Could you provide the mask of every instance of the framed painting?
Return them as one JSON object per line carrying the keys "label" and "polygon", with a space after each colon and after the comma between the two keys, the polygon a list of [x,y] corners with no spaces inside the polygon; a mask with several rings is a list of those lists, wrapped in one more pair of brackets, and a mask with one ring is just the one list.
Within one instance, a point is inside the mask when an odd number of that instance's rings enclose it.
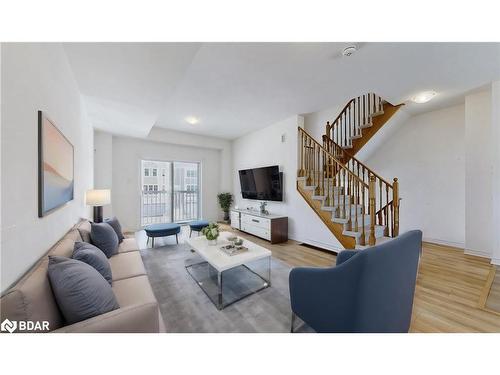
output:
{"label": "framed painting", "polygon": [[49,118],[42,111],[38,111],[38,194],[39,192],[38,216],[42,217],[70,201],[74,199],[74,147]]}

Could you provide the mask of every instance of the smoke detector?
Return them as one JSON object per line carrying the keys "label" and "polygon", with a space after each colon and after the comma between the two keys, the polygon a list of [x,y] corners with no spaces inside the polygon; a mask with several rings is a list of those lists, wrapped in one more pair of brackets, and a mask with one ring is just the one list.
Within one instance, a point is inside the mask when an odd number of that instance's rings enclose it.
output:
{"label": "smoke detector", "polygon": [[351,46],[347,46],[342,52],[342,55],[345,57],[349,57],[353,55],[357,50],[357,46],[355,45],[349,45]]}

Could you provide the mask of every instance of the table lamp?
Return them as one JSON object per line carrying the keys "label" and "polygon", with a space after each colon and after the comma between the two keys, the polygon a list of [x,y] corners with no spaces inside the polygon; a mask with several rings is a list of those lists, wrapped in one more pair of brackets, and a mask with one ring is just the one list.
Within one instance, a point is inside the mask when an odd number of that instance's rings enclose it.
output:
{"label": "table lamp", "polygon": [[93,189],[91,190],[87,190],[86,195],[86,204],[93,207],[93,219],[95,223],[99,223],[103,221],[103,206],[110,204],[111,199],[110,194],[110,189]]}

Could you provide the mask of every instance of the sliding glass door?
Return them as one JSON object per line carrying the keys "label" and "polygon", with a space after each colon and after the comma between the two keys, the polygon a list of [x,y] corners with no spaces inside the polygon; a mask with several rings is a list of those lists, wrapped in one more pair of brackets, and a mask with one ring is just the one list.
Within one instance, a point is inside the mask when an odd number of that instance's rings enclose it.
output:
{"label": "sliding glass door", "polygon": [[141,165],[141,226],[157,223],[184,222],[200,219],[200,163],[163,161],[142,160]]}

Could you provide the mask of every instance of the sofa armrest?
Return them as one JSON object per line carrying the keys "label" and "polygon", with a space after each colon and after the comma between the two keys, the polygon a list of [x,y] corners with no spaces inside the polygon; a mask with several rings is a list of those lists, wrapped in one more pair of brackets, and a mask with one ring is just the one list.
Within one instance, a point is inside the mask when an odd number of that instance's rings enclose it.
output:
{"label": "sofa armrest", "polygon": [[355,255],[360,251],[354,250],[343,250],[337,254],[336,263],[337,266],[343,263],[351,258],[351,257]]}
{"label": "sofa armrest", "polygon": [[144,304],[127,306],[80,322],[69,325],[53,331],[55,333],[74,333],[78,332],[87,333],[159,333],[161,325],[159,320],[160,318],[158,305],[156,302]]}

